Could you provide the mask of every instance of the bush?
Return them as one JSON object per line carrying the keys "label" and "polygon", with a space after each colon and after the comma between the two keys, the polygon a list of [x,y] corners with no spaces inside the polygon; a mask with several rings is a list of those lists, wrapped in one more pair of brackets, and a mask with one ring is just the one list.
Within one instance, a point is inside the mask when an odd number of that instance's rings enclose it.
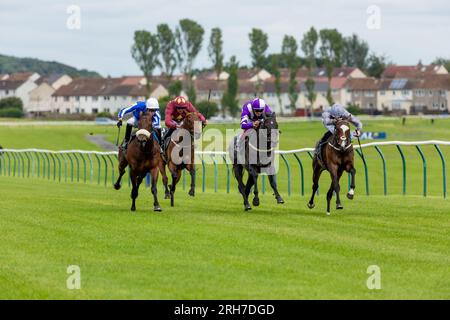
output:
{"label": "bush", "polygon": [[217,103],[213,102],[203,101],[199,101],[196,106],[199,112],[206,116],[209,118],[215,116],[219,111],[219,109]]}
{"label": "bush", "polygon": [[21,111],[23,111],[23,103],[21,99],[17,97],[10,97],[6,98],[0,99],[0,110],[3,109],[17,109]]}
{"label": "bush", "polygon": [[160,113],[163,120],[165,117],[165,112],[167,104],[172,100],[170,96],[165,96],[158,99],[160,109]]}
{"label": "bush", "polygon": [[115,117],[114,115],[109,112],[99,112],[101,113],[97,113],[96,116],[96,117],[101,118],[105,118],[114,119]]}
{"label": "bush", "polygon": [[350,104],[347,107],[347,111],[354,115],[358,115],[362,114],[362,110],[361,109],[358,105]]}
{"label": "bush", "polygon": [[23,111],[21,109],[15,108],[3,108],[1,109],[0,110],[0,117],[9,118],[22,118],[24,115]]}

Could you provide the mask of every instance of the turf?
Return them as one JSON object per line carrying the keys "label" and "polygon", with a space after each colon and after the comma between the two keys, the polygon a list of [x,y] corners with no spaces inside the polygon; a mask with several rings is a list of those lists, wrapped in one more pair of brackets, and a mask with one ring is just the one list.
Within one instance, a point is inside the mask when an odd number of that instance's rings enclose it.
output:
{"label": "turf", "polygon": [[[311,211],[306,208],[306,197],[291,197],[284,206],[277,205],[271,196],[263,196],[261,206],[248,213],[243,212],[240,197],[233,192],[224,199],[223,192],[200,193],[192,200],[184,191],[178,194],[176,208],[171,208],[166,200],[162,200],[163,213],[152,213],[149,189],[141,190],[137,213],[130,213],[129,188],[117,191],[92,185],[56,183],[34,179],[1,178],[0,185],[2,197],[0,234],[1,238],[0,299],[123,299],[307,299],[311,298],[328,299],[411,299],[450,299],[450,202],[439,198],[431,198],[392,196],[388,198],[357,196],[353,202],[344,201],[345,210],[326,218],[323,195],[317,198],[317,208]],[[81,269],[81,290],[68,290],[66,286],[68,265],[78,265]],[[369,290],[366,285],[369,265],[378,265],[381,269],[382,290]]]}
{"label": "turf", "polygon": [[[382,164],[375,150],[365,149],[368,168],[370,196],[366,197],[365,176],[361,160],[357,158],[357,195],[354,201],[344,200],[345,210],[326,218],[324,192],[330,179],[324,174],[316,208],[312,211],[306,208],[307,197],[310,193],[311,161],[306,154],[299,155],[304,167],[304,186],[302,191],[299,167],[293,156],[287,159],[291,167],[291,196],[288,196],[287,170],[283,163],[278,176],[279,188],[286,200],[285,206],[276,205],[268,189],[262,197],[261,206],[250,213],[243,213],[241,197],[236,193],[236,183],[231,181],[231,192],[226,194],[226,169],[223,164],[218,167],[217,192],[214,192],[214,166],[205,165],[205,193],[201,192],[202,168],[198,165],[197,198],[189,198],[180,184],[174,209],[161,197],[163,214],[153,214],[150,191],[143,188],[137,203],[137,214],[130,214],[130,191],[126,184],[121,191],[111,190],[109,173],[107,187],[97,185],[97,172],[94,161],[92,184],[88,172],[87,183],[83,183],[83,171],[79,183],[70,183],[72,173],[68,170],[68,183],[59,182],[57,169],[44,178],[19,178],[20,169],[8,173],[6,157],[0,160],[0,220],[0,299],[102,299],[125,298],[174,299],[305,299],[309,298],[330,299],[450,299],[450,201],[442,198],[442,164],[433,146],[422,148],[427,158],[428,198],[423,197],[423,166],[415,147],[405,147],[407,174],[407,196],[402,196],[402,164],[396,147],[382,147],[387,161],[388,196],[383,196]],[[99,150],[97,146],[85,139],[88,134],[100,134],[113,143],[117,136],[117,128],[98,126],[39,126],[28,120],[25,126],[0,126],[0,145],[7,148],[46,148],[55,150],[74,149]],[[389,140],[450,140],[449,119],[438,119],[433,126],[428,119],[408,119],[405,127],[399,120],[365,121],[366,130],[387,132]],[[287,122],[281,124],[281,149],[311,147],[324,131],[319,122]],[[367,269],[371,264],[381,267],[382,290],[369,290],[366,285]],[[81,269],[81,290],[68,290],[66,285],[68,265],[78,265]],[[224,132],[233,125],[210,125]],[[446,160],[450,159],[450,148],[442,147]]]}

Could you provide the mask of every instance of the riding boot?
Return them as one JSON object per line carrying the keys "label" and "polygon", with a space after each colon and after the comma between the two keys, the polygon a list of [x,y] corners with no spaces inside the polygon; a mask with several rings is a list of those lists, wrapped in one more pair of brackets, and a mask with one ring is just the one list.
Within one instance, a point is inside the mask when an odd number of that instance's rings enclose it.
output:
{"label": "riding boot", "polygon": [[126,149],[128,144],[131,137],[131,133],[132,133],[133,126],[129,124],[127,124],[126,129],[124,141],[122,147],[124,150]]}
{"label": "riding boot", "polygon": [[160,128],[156,128],[158,129],[155,129],[159,144],[160,151],[161,157],[165,163],[166,161],[167,163],[164,150],[164,142],[162,138],[162,129]]}

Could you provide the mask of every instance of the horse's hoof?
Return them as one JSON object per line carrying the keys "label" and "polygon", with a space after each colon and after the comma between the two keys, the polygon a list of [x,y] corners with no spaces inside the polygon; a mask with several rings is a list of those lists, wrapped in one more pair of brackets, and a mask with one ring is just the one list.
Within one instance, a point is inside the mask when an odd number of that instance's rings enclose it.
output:
{"label": "horse's hoof", "polygon": [[330,216],[330,212],[326,212],[326,215],[329,216]]}
{"label": "horse's hoof", "polygon": [[154,211],[157,212],[161,212],[162,210],[160,206],[154,206]]}
{"label": "horse's hoof", "polygon": [[165,195],[165,199],[171,199],[171,197],[170,193],[166,193]]}
{"label": "horse's hoof", "polygon": [[342,210],[344,207],[343,208],[342,204],[337,204],[336,207],[337,210]]}
{"label": "horse's hoof", "polygon": [[252,210],[251,206],[249,205],[245,205],[245,211],[249,211]]}
{"label": "horse's hoof", "polygon": [[349,200],[353,200],[354,199],[354,195],[349,193],[348,192],[347,197]]}
{"label": "horse's hoof", "polygon": [[188,192],[189,196],[194,197],[195,195],[195,191],[193,190],[191,190]]}
{"label": "horse's hoof", "polygon": [[308,203],[308,205],[307,205],[309,209],[313,209],[315,206],[315,204],[313,203]]}
{"label": "horse's hoof", "polygon": [[254,198],[252,202],[255,207],[256,205],[256,207],[260,205],[260,201],[259,198]]}
{"label": "horse's hoof", "polygon": [[284,204],[285,203],[281,196],[276,196],[277,203],[280,204]]}
{"label": "horse's hoof", "polygon": [[119,190],[121,188],[121,184],[116,184],[118,183],[114,184],[114,188],[115,190]]}
{"label": "horse's hoof", "polygon": [[131,211],[134,212],[136,211],[136,207],[131,207]]}

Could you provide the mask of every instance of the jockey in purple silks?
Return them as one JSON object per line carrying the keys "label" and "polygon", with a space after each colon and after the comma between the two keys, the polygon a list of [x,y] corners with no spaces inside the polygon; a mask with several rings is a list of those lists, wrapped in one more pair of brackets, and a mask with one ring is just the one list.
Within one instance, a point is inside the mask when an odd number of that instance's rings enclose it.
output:
{"label": "jockey in purple silks", "polygon": [[241,118],[241,128],[246,131],[252,128],[256,129],[259,127],[260,123],[264,116],[264,114],[271,114],[272,112],[270,108],[263,99],[255,98],[245,103],[242,109]]}

